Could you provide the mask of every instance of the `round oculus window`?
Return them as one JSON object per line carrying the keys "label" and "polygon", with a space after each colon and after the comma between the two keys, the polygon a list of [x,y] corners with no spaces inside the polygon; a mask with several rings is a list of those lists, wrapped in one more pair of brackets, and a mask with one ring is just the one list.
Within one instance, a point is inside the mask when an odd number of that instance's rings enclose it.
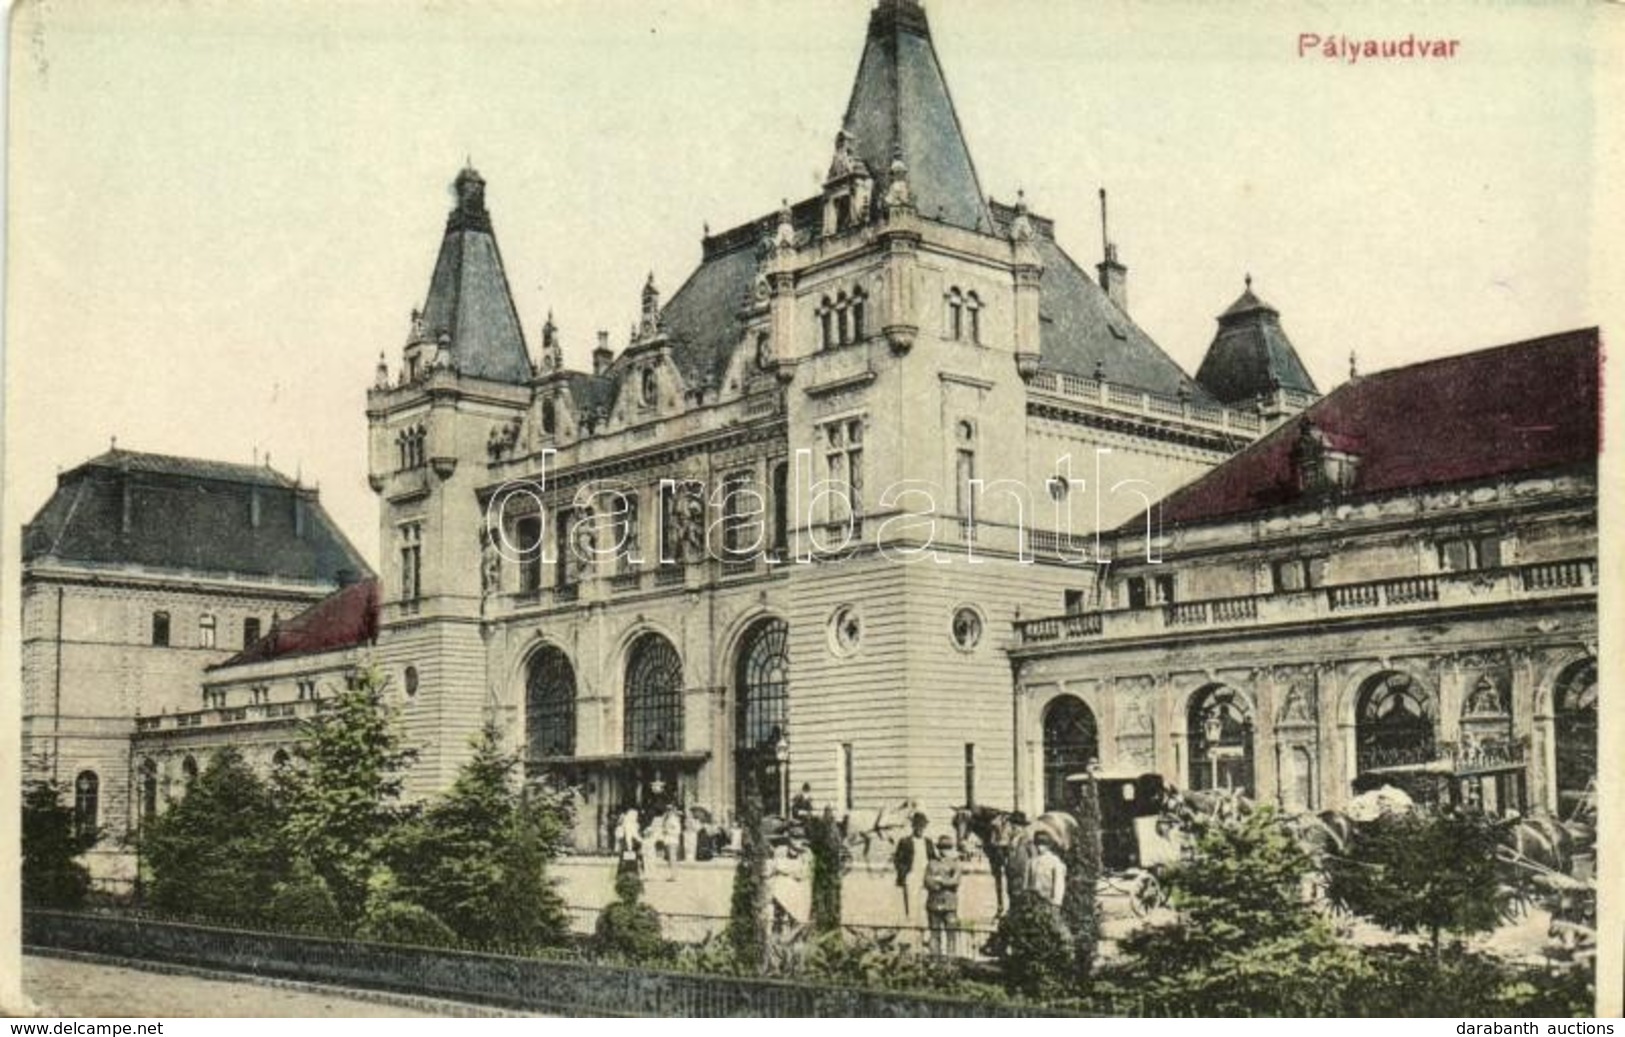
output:
{"label": "round oculus window", "polygon": [[414,666],[408,666],[404,672],[404,687],[405,693],[408,697],[412,697],[416,695],[419,687],[419,677],[418,672]]}
{"label": "round oculus window", "polygon": [[855,653],[860,645],[863,631],[861,616],[854,605],[842,605],[833,612],[829,621],[829,643],[832,651],[839,656],[849,656]]}
{"label": "round oculus window", "polygon": [[979,611],[969,606],[962,606],[954,612],[951,623],[951,635],[954,645],[962,651],[969,651],[975,648],[982,638],[983,628],[983,621]]}

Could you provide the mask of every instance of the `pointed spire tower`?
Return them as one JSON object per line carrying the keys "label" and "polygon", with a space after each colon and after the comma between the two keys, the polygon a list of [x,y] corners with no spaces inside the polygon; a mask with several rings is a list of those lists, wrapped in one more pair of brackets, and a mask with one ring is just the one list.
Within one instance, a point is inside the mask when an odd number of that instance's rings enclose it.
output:
{"label": "pointed spire tower", "polygon": [[1253,293],[1250,273],[1245,278],[1244,292],[1218,319],[1219,328],[1196,376],[1197,382],[1223,404],[1244,404],[1275,395],[1278,389],[1318,397],[1319,392],[1281,326],[1278,311]]}
{"label": "pointed spire tower", "polygon": [[450,214],[419,324],[422,339],[439,345],[438,366],[448,366],[467,376],[519,384],[530,378],[530,365],[520,324],[484,200],[485,179],[469,164],[458,175],[453,185],[456,201]]}
{"label": "pointed spire tower", "polygon": [[847,145],[871,174],[888,178],[877,186],[876,197],[885,198],[894,157],[904,156],[913,203],[921,215],[970,229],[987,231],[993,224],[932,42],[925,12],[917,0],[881,0],[871,14],[866,43],[843,124]]}

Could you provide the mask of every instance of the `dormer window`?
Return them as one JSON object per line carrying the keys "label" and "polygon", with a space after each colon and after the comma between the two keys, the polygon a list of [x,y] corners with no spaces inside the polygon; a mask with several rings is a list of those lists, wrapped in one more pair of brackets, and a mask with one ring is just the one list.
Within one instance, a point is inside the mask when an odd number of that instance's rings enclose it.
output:
{"label": "dormer window", "polygon": [[557,409],[553,399],[543,401],[541,415],[542,427],[544,434],[553,435],[557,432]]}
{"label": "dormer window", "polygon": [[653,406],[657,400],[658,392],[658,381],[653,368],[644,368],[640,377],[640,401],[645,406]]}

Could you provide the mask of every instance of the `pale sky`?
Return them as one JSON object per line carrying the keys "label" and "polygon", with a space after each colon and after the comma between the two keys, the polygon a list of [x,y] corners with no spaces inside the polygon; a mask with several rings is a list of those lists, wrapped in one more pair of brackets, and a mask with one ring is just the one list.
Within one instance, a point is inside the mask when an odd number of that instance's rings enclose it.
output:
{"label": "pale sky", "polygon": [[[376,561],[377,502],[366,486],[364,397],[380,350],[396,365],[412,308],[423,302],[457,171],[468,156],[479,169],[529,344],[551,307],[572,365],[586,366],[597,328],[622,347],[648,271],[669,297],[698,261],[702,221],[719,231],[817,191],[861,52],[870,0],[466,3],[42,2],[15,13],[12,25],[6,371],[7,523],[25,522],[50,494],[55,474],[109,446],[245,461],[269,451],[276,468],[320,483],[324,503],[353,540]],[[1366,371],[1601,322],[1597,76],[1604,5],[1218,5],[926,0],[937,47],[985,192],[1009,201],[1019,187],[1087,269],[1100,259],[1096,188],[1106,185],[1134,318],[1191,373],[1249,270],[1324,391],[1346,378],[1350,349]],[[1301,34],[1460,39],[1454,60],[1341,62],[1297,54]]]}

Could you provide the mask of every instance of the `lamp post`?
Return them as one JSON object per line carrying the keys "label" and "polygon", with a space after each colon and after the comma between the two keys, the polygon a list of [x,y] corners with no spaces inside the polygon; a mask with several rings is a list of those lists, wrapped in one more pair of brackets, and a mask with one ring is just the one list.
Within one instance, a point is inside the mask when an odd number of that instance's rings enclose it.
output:
{"label": "lamp post", "polygon": [[1207,752],[1211,770],[1211,788],[1217,790],[1219,786],[1219,755],[1218,751],[1223,732],[1223,723],[1218,709],[1213,709],[1205,717],[1203,726]]}
{"label": "lamp post", "polygon": [[780,816],[787,819],[789,815],[788,788],[788,772],[787,765],[789,757],[789,745],[785,736],[781,734],[774,747],[774,752],[778,771],[780,791]]}

